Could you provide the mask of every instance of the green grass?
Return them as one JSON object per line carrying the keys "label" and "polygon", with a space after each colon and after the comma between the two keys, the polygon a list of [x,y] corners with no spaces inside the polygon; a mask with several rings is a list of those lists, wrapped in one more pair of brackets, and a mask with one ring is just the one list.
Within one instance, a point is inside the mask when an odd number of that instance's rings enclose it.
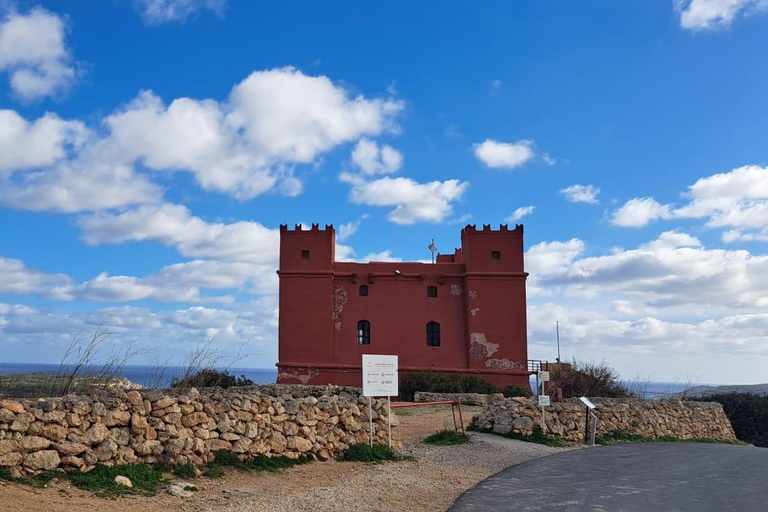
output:
{"label": "green grass", "polygon": [[684,439],[677,436],[668,435],[652,438],[620,431],[615,431],[610,433],[595,437],[595,444],[608,445],[626,442],[684,442],[707,443],[729,444],[740,445],[748,445],[750,444],[737,440],[719,440],[711,438],[696,438]]}
{"label": "green grass", "polygon": [[[504,434],[496,434],[506,438],[535,443],[553,447],[562,447],[566,445],[561,439],[549,434],[544,434],[540,426],[535,426],[532,431],[532,435],[528,436],[511,431]],[[473,423],[469,423],[467,430],[485,433],[495,433],[490,429],[482,429]]]}
{"label": "green grass", "polygon": [[[172,473],[179,478],[190,479],[196,477],[195,466],[191,464],[179,465],[168,465],[160,464],[154,466],[143,465],[98,466],[84,474],[77,471],[62,471],[48,472],[29,477],[14,477],[7,469],[0,467],[0,479],[26,485],[37,487],[44,487],[55,478],[69,481],[75,488],[93,492],[95,496],[105,498],[116,498],[129,495],[154,496],[158,491],[160,486],[171,482],[162,473]],[[214,463],[201,467],[202,475],[209,478],[222,478],[225,474],[225,466],[242,471],[268,471],[273,472],[314,461],[315,457],[310,454],[293,459],[284,456],[270,457],[263,455],[242,460],[236,454],[227,452],[216,452]],[[131,480],[133,487],[122,486],[115,483],[114,478],[120,474]],[[197,491],[197,487],[189,486],[184,490]]]}
{"label": "green grass", "polygon": [[426,437],[424,440],[425,443],[441,446],[456,445],[470,443],[469,438],[465,435],[450,429],[445,429]]}
{"label": "green grass", "polygon": [[269,457],[262,455],[242,460],[235,453],[220,451],[222,452],[216,452],[214,462],[209,466],[214,467],[230,467],[242,471],[268,471],[273,472],[299,465],[305,464],[316,460],[312,454],[302,455],[295,459],[283,456],[277,456]]}
{"label": "green grass", "polygon": [[354,462],[365,462],[380,463],[386,461],[393,461],[414,460],[413,457],[400,455],[393,449],[384,444],[375,444],[371,446],[367,443],[360,443],[349,446],[338,459],[339,461]]}

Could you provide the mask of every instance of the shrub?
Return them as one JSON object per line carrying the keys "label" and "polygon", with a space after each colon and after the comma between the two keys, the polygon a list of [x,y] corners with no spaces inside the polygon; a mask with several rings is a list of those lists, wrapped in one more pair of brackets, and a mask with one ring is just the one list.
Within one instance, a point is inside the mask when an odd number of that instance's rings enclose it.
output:
{"label": "shrub", "polygon": [[339,461],[356,462],[371,462],[396,461],[404,459],[395,450],[384,444],[375,444],[371,446],[367,443],[360,443],[349,446],[338,459]]}
{"label": "shrub", "polygon": [[551,380],[562,389],[564,399],[586,396],[591,397],[622,398],[631,396],[628,388],[622,382],[617,372],[604,361],[600,363],[574,361],[552,366],[550,373]]}
{"label": "shrub", "polygon": [[533,394],[529,386],[519,385],[521,384],[508,384],[504,389],[502,394],[506,397],[531,397]]}
{"label": "shrub", "polygon": [[441,446],[455,445],[469,443],[469,438],[465,435],[450,429],[445,429],[426,437],[424,440],[425,443]]}
{"label": "shrub", "polygon": [[744,393],[730,393],[728,394],[720,394],[707,397],[692,399],[699,401],[717,402],[722,405],[725,413],[731,423],[737,438],[742,441],[750,443],[760,447],[768,447],[768,396],[763,396]]}
{"label": "shrub", "polygon": [[213,369],[202,369],[190,376],[181,378],[174,378],[171,383],[172,388],[210,387],[216,387],[227,388],[237,386],[249,386],[255,383],[243,375],[236,377],[230,374],[226,371],[221,371]]}
{"label": "shrub", "polygon": [[424,371],[404,374],[400,382],[400,398],[405,401],[413,401],[415,392],[454,393],[472,393],[485,394],[502,392],[499,388],[491,383],[482,379],[458,374],[448,374],[437,372]]}

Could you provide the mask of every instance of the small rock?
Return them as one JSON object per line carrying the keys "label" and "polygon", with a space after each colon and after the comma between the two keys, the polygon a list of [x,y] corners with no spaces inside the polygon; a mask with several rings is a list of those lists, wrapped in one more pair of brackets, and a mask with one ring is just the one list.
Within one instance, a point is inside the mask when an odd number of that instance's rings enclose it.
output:
{"label": "small rock", "polygon": [[[197,489],[194,485],[189,483],[183,482],[177,482],[169,485],[168,492],[172,495],[181,498],[187,498],[192,497]],[[195,491],[189,490],[187,489],[195,489]]]}
{"label": "small rock", "polygon": [[119,475],[114,478],[115,483],[119,485],[124,486],[131,488],[133,487],[132,483],[130,479],[122,475]]}

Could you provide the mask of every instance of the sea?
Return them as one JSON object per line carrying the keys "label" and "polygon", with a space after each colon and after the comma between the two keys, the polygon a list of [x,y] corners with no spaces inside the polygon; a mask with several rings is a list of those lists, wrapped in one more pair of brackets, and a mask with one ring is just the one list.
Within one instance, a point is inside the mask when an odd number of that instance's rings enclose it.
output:
{"label": "sea", "polygon": [[[136,384],[146,387],[168,387],[173,379],[183,376],[187,368],[182,366],[159,366],[137,365],[124,365],[118,375]],[[12,363],[0,363],[0,375],[4,375],[20,373],[46,373],[55,374],[60,371],[65,374],[72,370],[72,366],[66,365],[62,367],[58,364]],[[228,367],[218,369],[225,370],[230,374],[236,376],[243,376],[251,380],[256,384],[264,384],[275,383],[277,378],[277,368],[250,368]],[[98,374],[98,367],[93,371]]]}

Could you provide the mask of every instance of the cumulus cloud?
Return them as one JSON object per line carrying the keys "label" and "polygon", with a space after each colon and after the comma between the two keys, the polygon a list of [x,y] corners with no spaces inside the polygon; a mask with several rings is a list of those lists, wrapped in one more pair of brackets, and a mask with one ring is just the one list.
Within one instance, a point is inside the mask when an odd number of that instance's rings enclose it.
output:
{"label": "cumulus cloud", "polygon": [[0,21],[0,71],[5,71],[9,76],[12,92],[25,101],[38,100],[48,96],[53,96],[69,87],[75,82],[77,75],[70,52],[65,44],[66,26],[64,21],[60,16],[37,6],[25,15],[11,10]]}
{"label": "cumulus cloud", "polygon": [[707,249],[696,237],[677,231],[667,231],[652,241],[628,250],[617,249],[611,254],[589,257],[580,257],[585,245],[581,241],[553,242],[534,245],[526,254],[527,268],[532,275],[536,274],[537,285],[543,288],[565,287],[570,294],[591,297],[613,293],[623,294],[652,307],[665,308],[683,305],[702,305],[714,308],[767,308],[768,300],[764,291],[768,285],[768,256],[751,254],[741,250]]}
{"label": "cumulus cloud", "polygon": [[523,207],[517,208],[511,215],[504,219],[506,222],[513,223],[517,221],[530,214],[532,214],[535,209],[535,206],[530,205]]}
{"label": "cumulus cloud", "polygon": [[338,241],[344,242],[349,238],[356,233],[362,221],[368,218],[368,214],[361,216],[358,220],[351,222],[339,225],[336,231],[337,235],[336,237]]}
{"label": "cumulus cloud", "polygon": [[38,270],[29,268],[20,260],[0,257],[0,293],[10,293],[20,295],[33,294],[57,300],[68,300],[72,298],[71,291],[73,280],[65,274],[51,274]]}
{"label": "cumulus cloud", "polygon": [[535,154],[533,147],[533,141],[529,140],[523,140],[513,143],[500,142],[492,139],[486,139],[485,141],[474,145],[474,150],[475,156],[489,168],[501,168],[512,169],[521,166],[533,158]]}
{"label": "cumulus cloud", "polygon": [[0,109],[0,176],[8,176],[14,171],[49,166],[64,159],[68,151],[76,151],[84,142],[87,135],[87,130],[83,124],[77,121],[63,121],[56,114],[48,113],[37,119],[30,122],[26,120],[15,111]]}
{"label": "cumulus cloud", "polygon": [[450,215],[453,209],[452,203],[460,199],[466,190],[469,184],[455,179],[442,182],[436,181],[425,183],[419,183],[409,178],[391,178],[387,177],[367,182],[355,183],[350,193],[350,199],[353,203],[374,206],[396,206],[387,216],[391,221],[400,224],[411,224],[422,221],[431,222],[440,222]]}
{"label": "cumulus cloud", "polygon": [[765,238],[768,230],[768,167],[752,166],[740,167],[726,173],[721,173],[702,178],[696,181],[682,196],[689,202],[679,207],[661,204],[651,197],[631,199],[612,214],[613,225],[639,227],[656,220],[681,219],[707,219],[706,226],[712,228],[730,228],[723,236],[724,241],[749,240],[761,240]]}
{"label": "cumulus cloud", "polygon": [[683,28],[691,30],[709,30],[729,27],[738,16],[748,16],[759,12],[768,10],[768,1],[764,0],[675,0],[676,9],[680,15],[680,23]]}
{"label": "cumulus cloud", "polygon": [[211,11],[220,16],[222,15],[226,4],[226,0],[135,0],[142,12],[142,15],[146,23],[150,25],[157,25],[175,21],[182,22],[200,11],[207,10]]}
{"label": "cumulus cloud", "polygon": [[669,205],[663,205],[659,203],[652,198],[647,197],[645,198],[635,198],[630,200],[614,212],[611,221],[613,225],[624,227],[642,227],[653,221],[672,218],[672,212]]}
{"label": "cumulus cloud", "polygon": [[390,146],[384,145],[380,148],[377,143],[366,138],[362,138],[356,145],[351,154],[352,161],[365,175],[390,174],[397,172],[402,165],[403,161],[402,154]]}
{"label": "cumulus cloud", "polygon": [[[395,119],[402,108],[402,102],[389,99],[367,99],[359,95],[354,97],[324,76],[308,76],[293,68],[281,68],[253,73],[234,87],[227,102],[179,98],[167,104],[151,91],[143,91],[132,101],[104,118],[100,130],[86,128],[81,122],[61,120],[50,113],[34,122],[26,121],[13,111],[0,111],[7,124],[0,129],[0,147],[14,147],[13,156],[0,154],[0,177],[7,181],[0,184],[0,201],[15,208],[72,212],[106,209],[160,201],[163,192],[150,179],[146,170],[171,173],[190,172],[202,189],[224,193],[243,200],[276,188],[290,197],[301,192],[303,183],[294,173],[295,164],[311,164],[322,154],[341,144],[398,129]],[[395,169],[399,153],[385,146],[379,152],[377,161],[367,162],[382,169]]]}
{"label": "cumulus cloud", "polygon": [[279,230],[269,229],[258,223],[249,221],[243,221],[230,224],[218,223],[211,223],[192,215],[188,208],[181,205],[163,204],[158,206],[144,206],[121,213],[113,213],[101,212],[79,218],[78,224],[83,233],[83,239],[90,245],[123,243],[129,241],[154,241],[176,248],[183,256],[212,258],[236,261],[250,261],[258,263],[276,262],[279,245]]}
{"label": "cumulus cloud", "polygon": [[576,184],[560,190],[559,193],[565,197],[570,202],[580,203],[597,204],[598,202],[597,197],[600,193],[600,189],[592,185],[586,185]]}

